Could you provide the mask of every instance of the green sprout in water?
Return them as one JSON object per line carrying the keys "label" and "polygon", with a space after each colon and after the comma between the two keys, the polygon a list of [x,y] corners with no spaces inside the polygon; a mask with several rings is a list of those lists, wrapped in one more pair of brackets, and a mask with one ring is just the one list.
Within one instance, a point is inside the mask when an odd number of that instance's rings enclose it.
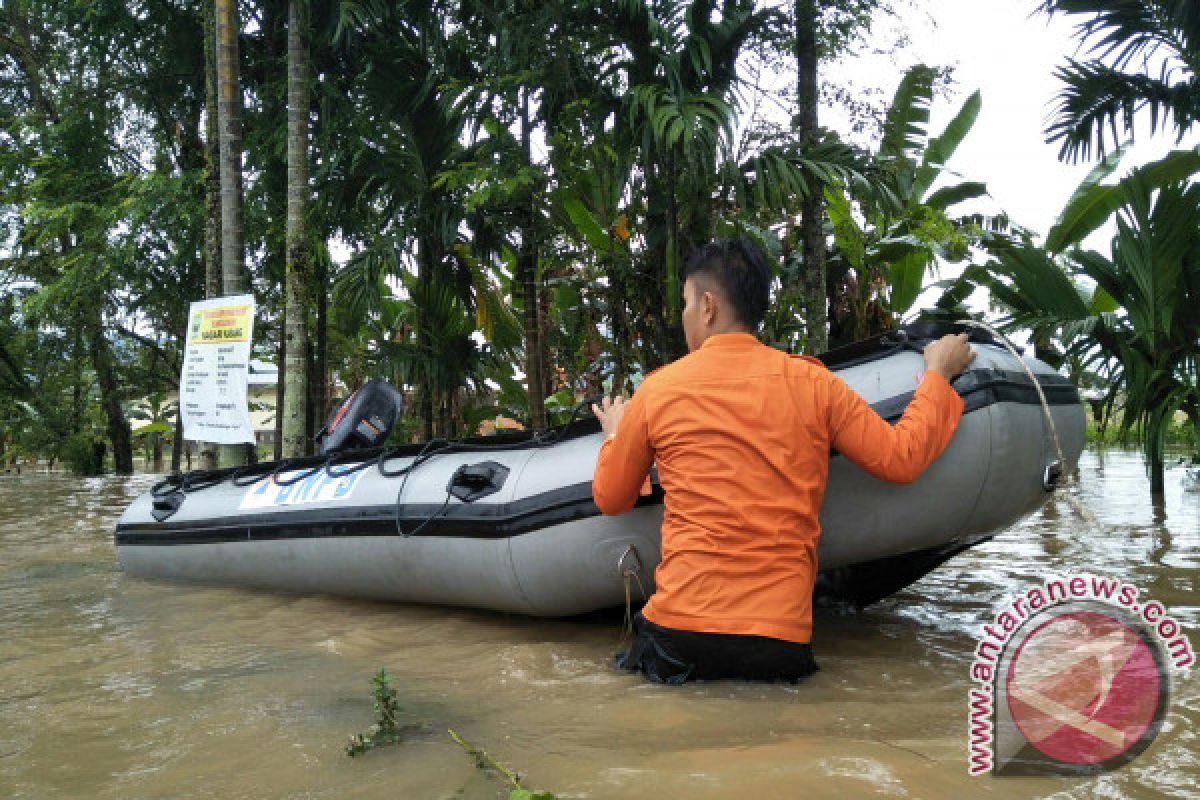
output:
{"label": "green sprout in water", "polygon": [[397,721],[400,710],[397,700],[397,692],[391,683],[391,676],[382,668],[372,679],[372,692],[376,722],[370,731],[352,735],[346,747],[346,753],[351,757],[358,756],[378,747],[398,743],[401,737]]}
{"label": "green sprout in water", "polygon": [[502,764],[485,751],[475,746],[463,739],[453,730],[448,730],[449,735],[458,744],[473,758],[477,767],[484,771],[497,773],[503,777],[510,788],[509,800],[557,800],[556,796],[550,792],[530,790],[521,785],[519,774]]}

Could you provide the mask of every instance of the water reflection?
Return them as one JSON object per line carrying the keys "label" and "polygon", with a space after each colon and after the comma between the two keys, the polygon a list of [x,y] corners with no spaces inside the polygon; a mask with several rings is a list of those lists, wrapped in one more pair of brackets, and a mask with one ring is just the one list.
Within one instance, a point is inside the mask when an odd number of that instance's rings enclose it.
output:
{"label": "water reflection", "polygon": [[[1194,678],[1179,680],[1165,731],[1150,751],[1118,773],[1091,781],[967,779],[965,758],[967,667],[977,630],[1000,602],[1050,575],[1083,570],[1133,581],[1169,607],[1195,639],[1198,614],[1196,587],[1200,494],[1183,494],[1172,470],[1163,502],[1150,504],[1145,470],[1136,454],[1087,452],[1081,464],[1077,500],[1101,522],[1091,526],[1062,500],[949,563],[915,586],[864,611],[818,610],[815,644],[823,670],[799,688],[722,683],[666,689],[611,670],[608,659],[618,646],[620,614],[552,622],[477,612],[170,585],[127,579],[114,566],[110,531],[123,506],[153,478],[75,480],[51,475],[0,479],[0,718],[0,797],[492,798],[503,795],[444,734],[451,726],[527,775],[530,783],[569,797],[894,796],[1191,796],[1200,773],[1196,735],[1200,698]],[[405,745],[351,762],[340,751],[347,735],[371,722],[368,677],[382,665],[395,674],[411,732]]]}

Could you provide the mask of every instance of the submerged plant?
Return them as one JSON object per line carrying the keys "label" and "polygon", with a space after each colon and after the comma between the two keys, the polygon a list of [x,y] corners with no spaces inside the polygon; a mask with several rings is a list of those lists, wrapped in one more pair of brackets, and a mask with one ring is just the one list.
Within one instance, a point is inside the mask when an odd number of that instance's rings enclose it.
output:
{"label": "submerged plant", "polygon": [[453,730],[448,730],[449,736],[470,755],[479,769],[501,775],[510,787],[509,800],[557,800],[554,794],[549,792],[532,790],[526,788],[521,785],[519,774],[502,764],[485,751],[464,740]]}
{"label": "submerged plant", "polygon": [[400,709],[397,699],[397,692],[391,683],[391,676],[382,668],[372,679],[372,692],[376,722],[370,731],[352,735],[346,747],[347,756],[353,757],[363,754],[375,748],[400,742],[400,733],[397,720]]}

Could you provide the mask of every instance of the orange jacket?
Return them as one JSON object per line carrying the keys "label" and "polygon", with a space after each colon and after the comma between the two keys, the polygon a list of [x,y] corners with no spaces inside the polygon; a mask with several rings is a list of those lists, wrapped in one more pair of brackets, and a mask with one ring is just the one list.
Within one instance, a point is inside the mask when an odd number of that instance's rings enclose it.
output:
{"label": "orange jacket", "polygon": [[900,421],[894,427],[878,416],[857,393],[815,359],[791,356],[760,343],[750,333],[711,335],[698,350],[647,376],[628,404],[615,435],[606,439],[599,452],[593,485],[594,502],[604,514],[619,514],[632,509],[651,464],[655,462],[665,494],[661,561],[655,573],[656,591],[642,611],[648,620],[666,627],[692,631],[759,635],[796,642],[811,640],[811,597],[817,569],[818,516],[826,484],[831,446],[879,479],[912,482],[945,448],[958,425],[964,402],[941,375],[928,372]]}

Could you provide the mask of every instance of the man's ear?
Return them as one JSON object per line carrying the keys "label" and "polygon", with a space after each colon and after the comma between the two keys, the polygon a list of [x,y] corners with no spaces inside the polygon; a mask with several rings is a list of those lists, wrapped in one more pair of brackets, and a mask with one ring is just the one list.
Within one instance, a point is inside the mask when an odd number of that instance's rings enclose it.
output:
{"label": "man's ear", "polygon": [[716,319],[718,308],[718,301],[713,291],[705,291],[702,296],[702,310],[704,318],[711,324]]}

